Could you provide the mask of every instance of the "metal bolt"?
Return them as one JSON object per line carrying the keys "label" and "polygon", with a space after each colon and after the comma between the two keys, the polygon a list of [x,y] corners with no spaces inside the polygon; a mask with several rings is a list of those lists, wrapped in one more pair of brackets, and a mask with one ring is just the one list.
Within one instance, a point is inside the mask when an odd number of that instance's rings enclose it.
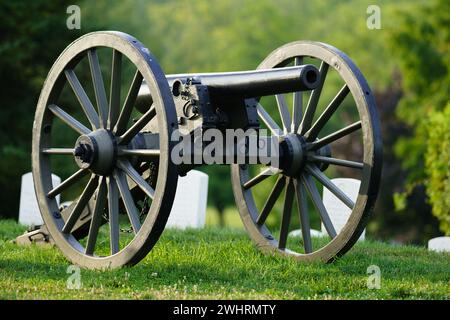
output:
{"label": "metal bolt", "polygon": [[74,151],[74,156],[78,157],[82,157],[80,156],[84,155],[84,148],[80,147],[82,146],[77,146]]}
{"label": "metal bolt", "polygon": [[81,144],[77,146],[74,151],[74,156],[78,157],[82,162],[89,162],[92,154],[92,150],[90,146],[87,144]]}

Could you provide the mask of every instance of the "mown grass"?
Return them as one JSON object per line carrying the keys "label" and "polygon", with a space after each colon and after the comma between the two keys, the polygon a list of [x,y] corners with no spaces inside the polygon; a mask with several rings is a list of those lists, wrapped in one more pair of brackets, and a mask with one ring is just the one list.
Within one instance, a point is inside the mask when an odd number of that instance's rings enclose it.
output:
{"label": "mown grass", "polygon": [[[67,289],[67,280],[70,275],[67,271],[69,264],[57,248],[36,246],[20,247],[9,241],[25,230],[13,221],[0,221],[0,298],[5,299],[450,299],[450,255],[430,252],[423,248],[408,246],[394,246],[378,242],[367,241],[359,243],[346,255],[332,264],[311,263],[302,265],[294,260],[264,255],[257,251],[244,231],[235,229],[222,229],[210,227],[200,231],[190,230],[186,231],[166,230],[160,240],[148,256],[135,267],[111,271],[97,271],[81,270],[82,289]],[[381,289],[367,289],[367,268],[371,265],[377,265],[381,271]]]}

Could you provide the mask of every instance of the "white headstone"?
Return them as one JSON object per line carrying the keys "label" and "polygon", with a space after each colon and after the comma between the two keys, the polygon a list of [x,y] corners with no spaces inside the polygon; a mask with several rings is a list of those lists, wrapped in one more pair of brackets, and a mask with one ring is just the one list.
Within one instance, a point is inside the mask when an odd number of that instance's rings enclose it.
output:
{"label": "white headstone", "polygon": [[437,237],[429,240],[428,243],[428,249],[433,251],[440,252],[450,252],[450,238],[448,235],[447,237],[443,236],[441,237]]}
{"label": "white headstone", "polygon": [[[289,232],[289,237],[302,237],[302,233],[301,229],[297,229],[295,230],[291,230],[293,231]],[[310,229],[310,233],[311,237],[323,237],[324,235],[321,231],[313,229]]]}
{"label": "white headstone", "polygon": [[[332,193],[326,188],[324,186],[323,191],[323,202],[332,222],[335,229],[338,234],[347,222],[349,217],[351,213],[351,209],[349,208],[340,200]],[[339,188],[355,203],[359,192],[360,185],[360,181],[356,179],[346,178],[336,178],[330,180]],[[323,224],[322,223],[321,229],[324,234],[328,234]],[[365,229],[359,239],[360,240],[364,240],[365,236]]]}
{"label": "white headstone", "polygon": [[190,170],[187,175],[178,179],[176,194],[170,215],[166,227],[183,229],[188,228],[203,228],[205,224],[208,186],[208,175],[202,172],[194,170]]}
{"label": "white headstone", "polygon": [[[29,226],[33,225],[35,226],[42,225],[43,221],[41,215],[38,205],[35,193],[32,173],[30,172],[22,175],[21,184],[20,205],[19,210],[19,223],[23,225]],[[61,183],[61,179],[56,175],[52,174],[52,179],[53,187],[55,187]],[[59,204],[59,194],[56,198],[57,203]]]}

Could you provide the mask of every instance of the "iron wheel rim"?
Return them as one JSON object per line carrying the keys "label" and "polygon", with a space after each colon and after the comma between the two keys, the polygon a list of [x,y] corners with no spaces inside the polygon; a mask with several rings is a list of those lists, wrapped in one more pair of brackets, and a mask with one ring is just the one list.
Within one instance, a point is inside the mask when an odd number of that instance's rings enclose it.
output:
{"label": "iron wheel rim", "polygon": [[[301,261],[312,261],[319,260],[327,262],[332,260],[348,251],[358,239],[363,231],[372,212],[379,186],[382,162],[382,144],[375,100],[371,91],[365,79],[360,71],[347,55],[332,46],[318,42],[302,41],[297,41],[285,45],[275,50],[259,65],[257,69],[267,69],[282,66],[298,57],[310,57],[324,62],[337,71],[340,76],[348,87],[356,105],[361,121],[364,149],[362,179],[359,193],[349,219],[341,231],[327,244],[318,250],[307,253],[301,253],[292,251],[287,248],[279,249],[279,242],[265,224],[258,225],[257,220],[260,213],[256,205],[250,190],[246,190],[243,186],[249,179],[247,168],[237,165],[232,165],[231,171],[233,191],[242,221],[251,239],[263,252],[285,256],[289,256]],[[289,188],[288,182],[283,188]]]}
{"label": "iron wheel rim", "polygon": [[[56,244],[70,261],[87,268],[99,269],[120,267],[126,265],[132,265],[140,261],[152,248],[157,241],[165,226],[172,204],[176,188],[178,176],[175,165],[170,161],[169,157],[173,144],[170,140],[171,133],[177,128],[175,109],[169,87],[164,74],[154,57],[144,45],[134,38],[126,34],[119,32],[108,31],[90,33],[76,40],[63,51],[54,64],[47,77],[42,90],[37,107],[33,129],[32,154],[32,168],[38,202],[44,221],[50,233]],[[45,135],[44,128],[53,121],[53,115],[48,106],[57,100],[64,81],[63,77],[65,70],[74,66],[91,50],[99,47],[105,47],[113,49],[131,61],[145,80],[151,91],[156,111],[156,119],[160,128],[159,137],[160,148],[158,176],[153,201],[146,218],[136,235],[126,246],[115,253],[108,256],[100,257],[83,253],[78,241],[70,234],[63,234],[61,230],[64,223],[52,213],[59,212],[55,199],[49,199],[47,195],[53,186],[50,179],[51,171],[48,156],[43,154],[43,150],[51,146],[51,138]]]}

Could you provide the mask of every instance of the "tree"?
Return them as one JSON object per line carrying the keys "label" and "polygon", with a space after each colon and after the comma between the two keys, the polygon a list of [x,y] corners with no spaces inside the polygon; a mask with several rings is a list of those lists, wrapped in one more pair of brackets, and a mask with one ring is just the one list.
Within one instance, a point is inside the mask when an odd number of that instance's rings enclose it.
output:
{"label": "tree", "polygon": [[425,172],[427,176],[427,191],[434,215],[439,219],[441,229],[446,235],[450,235],[450,101],[442,112],[436,111],[432,112],[429,120],[427,124],[427,138],[428,142],[427,151],[425,157]]}
{"label": "tree", "polygon": [[433,212],[441,219],[444,232],[449,232],[448,223],[450,215],[449,194],[444,192],[450,181],[448,177],[448,167],[450,163],[450,156],[448,152],[449,140],[448,132],[442,132],[442,126],[448,126],[448,111],[443,111],[450,98],[450,56],[449,52],[450,34],[450,2],[443,0],[436,0],[416,7],[413,11],[402,11],[398,27],[392,34],[390,41],[392,52],[397,58],[402,76],[404,96],[400,102],[397,114],[412,130],[412,135],[398,139],[395,148],[396,153],[402,161],[403,167],[408,173],[406,192],[397,196],[397,204],[401,207],[411,207],[408,203],[409,196],[415,189],[425,186],[427,194],[430,198]]}
{"label": "tree", "polygon": [[0,216],[12,217],[16,216],[19,201],[21,174],[30,171],[31,135],[35,108],[41,88],[47,73],[53,62],[64,48],[72,40],[80,35],[80,30],[68,30],[66,26],[66,7],[74,1],[65,1],[53,2],[42,0],[30,1],[20,0],[18,1],[1,1],[0,6],[0,82],[2,107],[0,121],[0,156],[2,163],[0,167],[0,201],[2,205],[0,211]]}

